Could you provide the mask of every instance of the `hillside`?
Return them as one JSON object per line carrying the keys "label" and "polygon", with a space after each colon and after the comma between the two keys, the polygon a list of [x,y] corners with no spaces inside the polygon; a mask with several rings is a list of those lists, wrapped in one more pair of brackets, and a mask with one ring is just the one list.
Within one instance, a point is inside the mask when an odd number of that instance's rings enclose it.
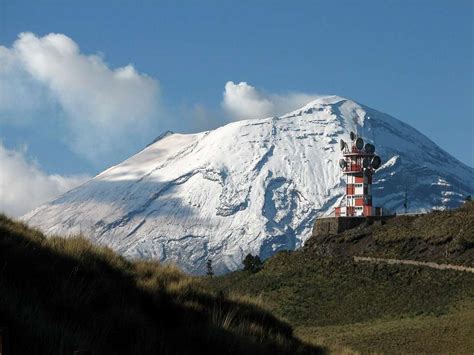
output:
{"label": "hillside", "polygon": [[418,260],[469,266],[474,266],[474,201],[469,201],[459,208],[445,211],[435,211],[422,215],[402,215],[382,221],[369,221],[357,227],[343,232],[337,235],[319,235],[309,239],[305,245],[305,249],[310,249],[322,256],[363,256]]}
{"label": "hillside", "polygon": [[[389,354],[472,354],[474,350],[474,274],[449,270],[439,270],[421,266],[358,262],[353,259],[353,255],[372,255],[380,257],[408,257],[416,260],[418,251],[422,260],[438,260],[442,258],[437,248],[454,250],[448,262],[472,265],[472,224],[474,220],[474,210],[472,202],[459,210],[434,213],[419,217],[399,217],[383,225],[362,226],[355,231],[348,231],[339,235],[318,240],[312,237],[305,248],[292,252],[281,252],[265,262],[262,270],[254,274],[242,271],[211,279],[203,278],[202,283],[219,292],[238,294],[259,298],[269,311],[289,322],[304,340],[331,346],[344,346],[363,353],[375,352]],[[410,250],[410,246],[423,242],[431,246],[431,251]]]}
{"label": "hillside", "polygon": [[130,262],[108,249],[94,246],[83,238],[78,237],[67,239],[56,237],[46,239],[41,233],[0,215],[0,328],[8,327],[9,336],[3,349],[8,354],[72,354],[74,350],[83,349],[91,350],[93,354],[224,354],[315,354],[323,352],[320,347],[305,345],[292,335],[292,328],[248,300],[211,293],[199,287],[195,280],[185,275],[174,267],[161,265],[155,262]]}
{"label": "hillside", "polygon": [[330,214],[341,201],[345,186],[338,162],[341,157],[339,139],[349,140],[350,131],[358,132],[366,141],[374,144],[383,164],[376,172],[373,186],[374,204],[393,211],[402,210],[406,190],[409,198],[411,211],[429,210],[433,207],[452,208],[459,206],[467,195],[473,195],[474,170],[452,157],[415,129],[393,117],[343,97],[326,95],[295,111],[282,116],[234,122],[211,131],[192,134],[166,133],[136,155],[106,170],[83,185],[27,214],[23,220],[47,234],[70,235],[83,234],[98,245],[105,245],[127,257],[171,261],[192,274],[205,274],[207,259],[212,258],[216,272],[223,273],[238,269],[243,258],[248,253],[258,254],[265,259],[282,250],[293,250],[303,245],[310,235],[313,222],[318,216]]}

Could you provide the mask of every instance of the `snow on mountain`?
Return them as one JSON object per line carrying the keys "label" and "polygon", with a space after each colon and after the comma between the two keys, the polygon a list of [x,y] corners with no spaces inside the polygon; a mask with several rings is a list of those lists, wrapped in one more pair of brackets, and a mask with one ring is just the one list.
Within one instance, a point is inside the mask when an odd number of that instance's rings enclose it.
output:
{"label": "snow on mountain", "polygon": [[345,185],[338,164],[340,157],[339,138],[349,141],[349,132],[354,131],[376,146],[376,150],[384,163],[375,175],[374,204],[394,211],[402,209],[406,190],[410,211],[429,210],[434,207],[445,208],[458,206],[467,195],[473,193],[474,169],[463,164],[442,150],[417,130],[388,115],[339,96],[329,96],[315,100],[304,107],[284,116],[235,122],[211,131],[194,134],[163,134],[142,151],[121,163],[106,170],[85,184],[42,206],[23,217],[25,221],[49,234],[69,235],[82,233],[97,243],[107,245],[128,257],[150,258],[175,262],[189,272],[204,273],[206,259],[212,259],[214,270],[220,273],[240,268],[243,257],[250,252],[266,258],[281,250],[298,248],[309,236],[316,216],[330,214],[341,200]]}

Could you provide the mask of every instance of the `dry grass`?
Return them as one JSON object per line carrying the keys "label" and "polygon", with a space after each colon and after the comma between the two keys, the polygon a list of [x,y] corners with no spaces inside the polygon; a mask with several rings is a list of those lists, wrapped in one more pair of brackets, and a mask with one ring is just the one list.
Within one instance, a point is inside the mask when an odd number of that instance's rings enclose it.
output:
{"label": "dry grass", "polygon": [[432,212],[425,215],[415,216],[399,216],[389,219],[382,226],[378,223],[371,224],[367,223],[343,232],[336,236],[322,236],[308,240],[305,244],[305,249],[319,250],[321,255],[328,254],[335,256],[366,256],[399,259],[409,259],[467,266],[474,266],[474,200],[466,203],[461,207],[453,210]]}
{"label": "dry grass", "polygon": [[[425,254],[426,258],[439,256],[440,241],[449,241],[447,245],[456,246],[456,238],[443,238],[443,233],[458,231],[460,236],[471,238],[464,233],[471,230],[474,219],[474,204],[468,204],[459,210],[433,213],[426,216],[405,219],[382,226],[367,226],[354,231],[366,237],[350,239],[349,233],[334,237],[330,242],[333,249],[340,248],[340,253],[333,256],[321,255],[316,248],[310,246],[294,252],[282,252],[266,261],[262,270],[255,274],[236,272],[220,277],[202,279],[202,283],[216,291],[241,300],[257,298],[264,308],[292,325],[296,335],[309,342],[326,346],[335,354],[371,353],[400,354],[474,354],[474,274],[450,270],[439,270],[419,266],[360,263],[353,262],[351,253],[363,251],[360,255],[375,253],[377,257],[392,257],[396,255],[419,255],[420,250],[411,247],[424,238],[429,241],[432,254]],[[453,259],[473,263],[468,257],[473,253],[472,246],[466,244]],[[438,234],[416,234],[421,225]],[[388,229],[392,233],[404,233],[395,238],[381,234]],[[441,226],[437,229],[437,220]],[[313,241],[313,246],[320,241]],[[410,229],[415,224],[419,225]]]}
{"label": "dry grass", "polygon": [[292,328],[249,300],[241,302],[236,298],[214,293],[204,289],[198,280],[184,274],[175,266],[143,261],[130,262],[107,248],[94,246],[82,237],[74,237],[65,239],[58,237],[47,238],[38,231],[0,215],[0,320],[0,326],[7,326],[10,330],[10,352],[17,354],[70,354],[77,349],[90,349],[95,354],[180,354],[204,353],[265,354],[271,353],[294,354],[314,354],[323,352],[321,348],[305,344],[293,336]]}
{"label": "dry grass", "polygon": [[452,307],[448,313],[438,316],[424,316],[396,319],[380,319],[374,322],[359,323],[347,325],[340,325],[321,327],[300,327],[296,329],[296,334],[306,341],[325,345],[332,349],[335,346],[344,346],[358,349],[363,353],[370,353],[376,346],[379,353],[390,354],[404,353],[421,354],[472,354],[474,347],[474,301],[470,300]]}

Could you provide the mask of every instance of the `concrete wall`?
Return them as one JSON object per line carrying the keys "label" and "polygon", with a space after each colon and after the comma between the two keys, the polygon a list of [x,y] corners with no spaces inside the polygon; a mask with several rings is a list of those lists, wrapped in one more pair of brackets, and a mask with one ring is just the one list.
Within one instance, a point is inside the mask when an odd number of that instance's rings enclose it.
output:
{"label": "concrete wall", "polygon": [[388,219],[394,216],[372,216],[370,217],[334,217],[318,218],[315,222],[313,226],[312,236],[320,236],[335,235],[349,229],[355,228],[363,223],[367,223],[371,224],[376,222],[380,223],[384,223]]}

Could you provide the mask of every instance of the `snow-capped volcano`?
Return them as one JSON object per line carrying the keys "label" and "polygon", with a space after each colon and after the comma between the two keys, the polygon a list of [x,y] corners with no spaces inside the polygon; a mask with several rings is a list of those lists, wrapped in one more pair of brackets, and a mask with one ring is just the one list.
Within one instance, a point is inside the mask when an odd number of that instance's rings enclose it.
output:
{"label": "snow-capped volcano", "polygon": [[243,257],[250,252],[266,258],[280,250],[297,248],[309,237],[313,222],[317,216],[331,213],[341,200],[345,186],[338,162],[342,155],[339,148],[339,139],[349,140],[351,130],[375,145],[377,154],[381,156],[383,164],[374,176],[374,205],[401,211],[406,190],[410,211],[428,210],[434,207],[457,207],[466,196],[473,193],[474,170],[452,157],[415,129],[388,115],[338,96],[329,96],[315,100],[304,107],[284,116],[235,122],[211,131],[194,134],[164,134],[136,155],[103,172],[85,184],[42,206],[23,217],[25,221],[49,234],[71,235],[81,233],[97,243],[107,245],[128,257],[154,258],[164,261],[174,261],[191,273],[203,273],[207,259],[212,259],[214,271],[223,272],[240,268]]}

